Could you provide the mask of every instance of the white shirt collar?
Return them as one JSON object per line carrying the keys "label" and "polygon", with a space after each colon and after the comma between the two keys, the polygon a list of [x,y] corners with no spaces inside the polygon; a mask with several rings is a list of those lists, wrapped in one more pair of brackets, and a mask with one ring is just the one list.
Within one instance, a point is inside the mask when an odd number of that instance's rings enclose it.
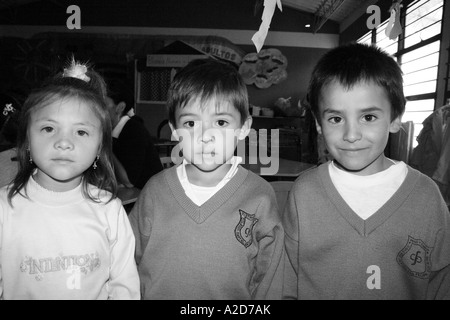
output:
{"label": "white shirt collar", "polygon": [[242,161],[242,157],[234,156],[229,160],[232,165],[227,174],[223,178],[216,186],[212,187],[205,187],[194,185],[189,182],[186,171],[185,167],[188,162],[184,159],[180,166],[177,167],[177,174],[181,184],[187,196],[196,204],[200,206],[210,198],[231,180],[238,170],[238,166]]}

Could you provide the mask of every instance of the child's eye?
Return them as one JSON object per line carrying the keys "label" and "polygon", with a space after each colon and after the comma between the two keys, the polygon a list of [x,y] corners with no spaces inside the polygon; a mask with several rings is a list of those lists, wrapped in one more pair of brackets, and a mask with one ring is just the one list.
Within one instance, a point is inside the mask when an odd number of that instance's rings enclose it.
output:
{"label": "child's eye", "polygon": [[219,127],[223,127],[227,125],[228,123],[228,121],[224,120],[219,120],[218,119],[217,124]]}
{"label": "child's eye", "polygon": [[377,119],[378,118],[374,115],[370,115],[370,114],[368,115],[364,115],[364,117],[363,117],[365,121],[370,122],[371,122]]}
{"label": "child's eye", "polygon": [[195,126],[195,121],[187,121],[182,125],[185,127],[190,128],[194,128]]}
{"label": "child's eye", "polygon": [[83,130],[77,130],[77,134],[80,136],[85,136],[89,134],[85,131]]}
{"label": "child's eye", "polygon": [[54,131],[55,130],[51,127],[47,126],[41,129],[41,131],[43,131],[47,133],[50,133]]}
{"label": "child's eye", "polygon": [[336,117],[332,117],[328,119],[328,121],[334,124],[337,124],[341,122],[342,120],[342,118],[340,117],[334,116]]}

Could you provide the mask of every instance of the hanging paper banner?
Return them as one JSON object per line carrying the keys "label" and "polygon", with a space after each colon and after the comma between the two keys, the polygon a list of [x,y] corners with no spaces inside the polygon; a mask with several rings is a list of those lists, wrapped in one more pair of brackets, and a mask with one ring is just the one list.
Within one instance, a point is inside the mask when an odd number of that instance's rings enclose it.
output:
{"label": "hanging paper banner", "polygon": [[259,52],[263,46],[264,42],[269,30],[271,21],[275,10],[275,6],[278,6],[279,10],[282,11],[282,7],[281,0],[264,0],[264,8],[262,16],[262,22],[258,31],[253,35],[252,40],[256,48],[257,52]]}

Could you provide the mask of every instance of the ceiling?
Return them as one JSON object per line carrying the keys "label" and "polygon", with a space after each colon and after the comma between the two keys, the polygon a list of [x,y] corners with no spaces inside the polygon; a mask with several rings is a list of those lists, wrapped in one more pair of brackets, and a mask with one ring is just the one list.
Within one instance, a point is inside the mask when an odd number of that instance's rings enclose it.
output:
{"label": "ceiling", "polygon": [[0,0],[0,9],[11,7],[15,5],[19,5],[26,4],[30,2],[34,2],[34,0]]}
{"label": "ceiling", "polygon": [[[0,0],[0,10],[5,8],[18,7],[16,6],[26,5],[26,4],[39,1],[40,0]],[[46,0],[56,4],[57,4],[57,0]]]}
{"label": "ceiling", "polygon": [[[315,13],[324,2],[327,7],[330,3],[338,2],[337,3],[343,2],[339,6],[339,8],[334,12],[332,20],[339,22],[343,20],[344,18],[364,1],[358,0],[281,0],[283,6],[290,7],[294,9],[311,13]],[[24,5],[29,3],[39,1],[37,0],[0,0],[0,9],[13,6]]]}
{"label": "ceiling", "polygon": [[365,12],[368,6],[377,2],[373,0],[281,0],[283,6],[302,11],[312,13],[315,15],[316,19],[315,18],[314,32],[318,31],[327,20],[331,20],[337,22],[342,26],[342,24],[348,24],[348,20],[353,19]]}
{"label": "ceiling", "polygon": [[[346,21],[352,18],[352,15],[364,13],[368,6],[377,2],[376,0],[281,0],[282,6],[309,13],[313,13],[315,16],[315,23],[313,27],[314,32],[318,31],[327,20],[335,21],[341,25],[346,23]],[[36,2],[38,0],[0,0],[0,9],[27,4],[32,2]],[[56,3],[57,5],[57,0],[48,0]]]}
{"label": "ceiling", "polygon": [[281,0],[283,6],[289,7],[295,9],[311,13],[319,13],[324,9],[331,7],[330,11],[333,9],[333,12],[330,12],[330,15],[329,19],[337,22],[341,22],[350,14],[361,5],[365,1],[355,0]]}

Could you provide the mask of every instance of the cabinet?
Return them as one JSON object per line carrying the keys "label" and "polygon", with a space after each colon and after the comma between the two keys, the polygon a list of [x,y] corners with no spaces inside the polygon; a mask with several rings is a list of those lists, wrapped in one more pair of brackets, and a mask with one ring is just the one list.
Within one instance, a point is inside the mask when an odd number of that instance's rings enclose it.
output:
{"label": "cabinet", "polygon": [[165,104],[170,84],[174,74],[177,69],[168,67],[154,67],[152,68],[147,68],[139,72],[136,72],[136,86],[137,90],[136,94],[136,98],[137,103],[154,103]]}
{"label": "cabinet", "polygon": [[278,129],[278,137],[279,157],[281,158],[298,161],[303,161],[303,155],[304,153],[302,141],[307,141],[307,132],[305,132],[305,117],[273,117],[253,116],[253,122],[252,127],[258,134],[258,145],[260,142],[260,136],[259,132],[262,128],[267,130],[267,144],[269,152],[272,152],[272,134],[274,133],[273,129]]}

